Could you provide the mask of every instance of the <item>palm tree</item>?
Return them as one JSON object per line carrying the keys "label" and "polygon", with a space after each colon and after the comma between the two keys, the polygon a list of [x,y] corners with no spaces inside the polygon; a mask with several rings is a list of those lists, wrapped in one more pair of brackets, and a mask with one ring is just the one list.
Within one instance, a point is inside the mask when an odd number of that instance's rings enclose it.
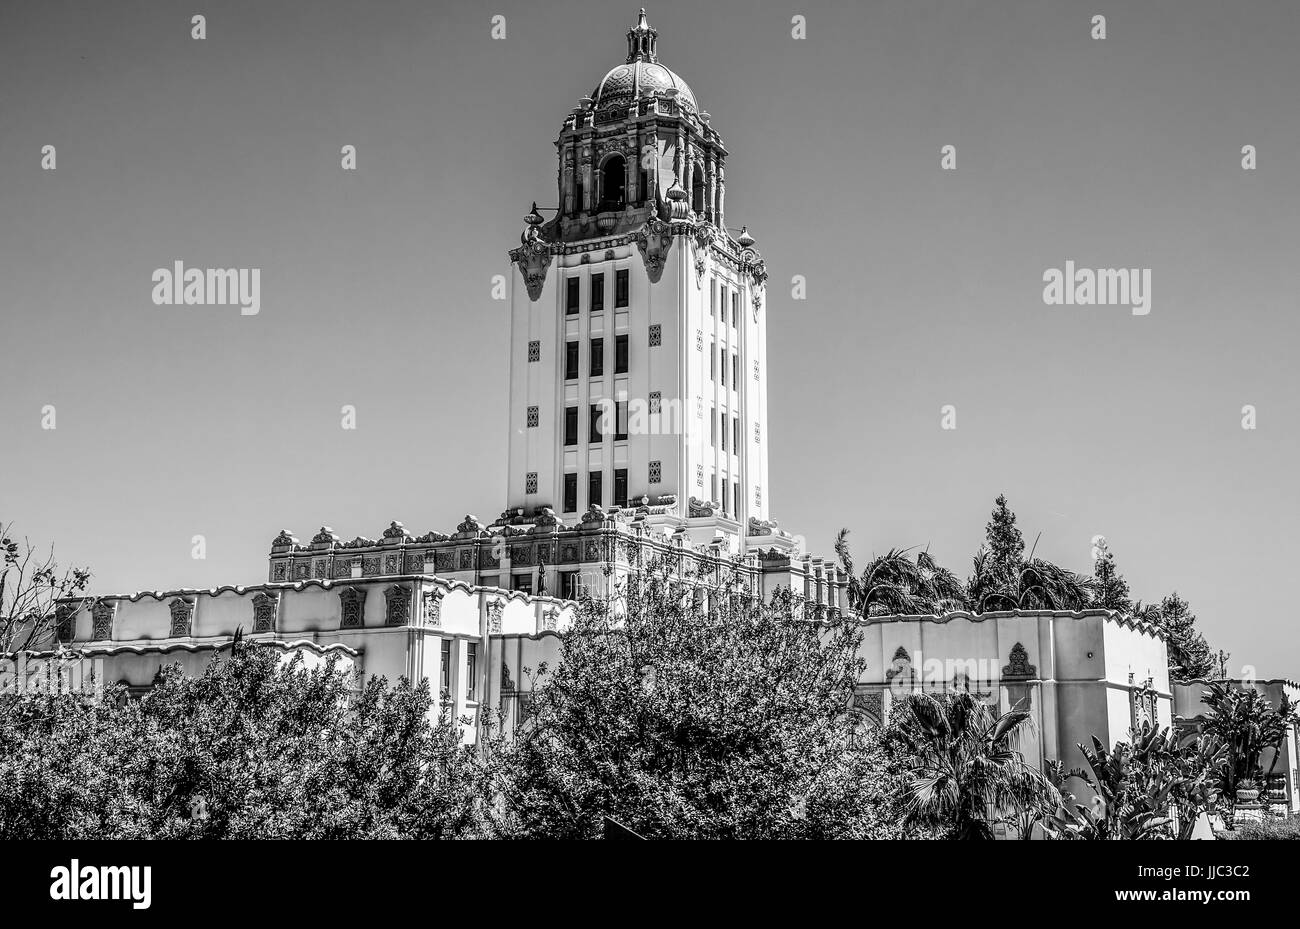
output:
{"label": "palm tree", "polygon": [[998,571],[988,550],[982,547],[973,558],[973,572],[966,586],[967,595],[974,612],[998,610],[1080,610],[1087,607],[1090,600],[1092,583],[1090,579],[1046,560],[1032,557],[1021,565],[1012,576],[1012,583],[1008,585],[1002,572]]}
{"label": "palm tree", "polygon": [[847,539],[848,530],[843,528],[836,538],[835,549],[841,566],[849,578],[848,600],[850,608],[860,616],[938,614],[964,608],[966,600],[965,588],[952,572],[940,566],[926,550],[919,553],[914,560],[907,554],[910,549],[894,549],[873,558],[858,577]]}
{"label": "palm tree", "polygon": [[940,825],[958,839],[992,839],[994,824],[1012,814],[1017,822],[1026,805],[1038,809],[1055,805],[1052,785],[1011,746],[1030,716],[1019,709],[1001,715],[969,693],[939,694],[913,693],[897,702],[890,735],[911,760],[907,802],[909,818],[916,822]]}

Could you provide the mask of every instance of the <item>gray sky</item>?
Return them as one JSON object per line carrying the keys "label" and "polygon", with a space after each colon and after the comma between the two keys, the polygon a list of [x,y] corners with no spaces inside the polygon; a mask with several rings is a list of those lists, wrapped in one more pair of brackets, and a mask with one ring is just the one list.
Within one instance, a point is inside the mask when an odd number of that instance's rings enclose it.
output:
{"label": "gray sky", "polygon": [[[1296,391],[1300,6],[1293,2],[708,3],[661,2],[648,8],[663,62],[687,79],[728,145],[727,222],[748,225],[769,265],[771,499],[775,517],[825,552],[840,525],[850,526],[859,553],[921,544],[964,577],[997,492],[1005,492],[1038,553],[1087,572],[1091,536],[1105,534],[1136,597],[1155,601],[1175,588],[1189,599],[1212,643],[1265,676],[1300,676],[1300,649],[1282,591],[1295,573],[1299,404]],[[0,21],[0,516],[95,572],[97,592],[263,581],[268,544],[282,526],[307,539],[323,521],[350,539],[401,519],[414,531],[449,530],[465,512],[493,518],[505,504],[506,306],[489,298],[530,203],[555,201],[554,141],[565,113],[622,57],[636,7],[588,3],[6,2]],[[180,258],[191,267],[261,267],[261,313],[243,317],[235,307],[153,305],[151,272]],[[1154,296],[1144,318],[1122,307],[1044,306],[1042,274],[1070,260],[1082,267],[1150,267]],[[342,145],[358,146],[358,172],[339,169]],[[939,148],[957,146],[958,170],[940,171]],[[207,15],[207,40],[190,39],[192,13]],[[1089,38],[1091,15],[1107,15],[1107,40]],[[357,406],[358,430],[340,429],[341,405]],[[1258,171],[1241,170],[1244,144],[1258,146]],[[490,39],[491,14],[506,15],[507,39]],[[942,405],[956,405],[958,429],[940,430]],[[808,40],[790,38],[792,15],[807,16]],[[804,274],[809,299],[792,301],[789,280]],[[39,168],[45,144],[57,146],[57,171]],[[1258,429],[1241,429],[1242,405],[1257,407]],[[206,536],[207,560],[191,558],[193,535]],[[40,428],[44,405],[57,407],[57,429]]]}

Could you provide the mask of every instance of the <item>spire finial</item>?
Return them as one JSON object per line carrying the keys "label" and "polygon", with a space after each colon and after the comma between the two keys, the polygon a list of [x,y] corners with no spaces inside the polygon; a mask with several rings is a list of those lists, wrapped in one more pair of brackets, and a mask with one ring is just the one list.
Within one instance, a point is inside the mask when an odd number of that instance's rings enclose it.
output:
{"label": "spire finial", "polygon": [[639,10],[638,22],[627,32],[628,44],[628,53],[627,62],[631,63],[635,61],[656,61],[657,55],[657,31],[648,24],[645,7]]}

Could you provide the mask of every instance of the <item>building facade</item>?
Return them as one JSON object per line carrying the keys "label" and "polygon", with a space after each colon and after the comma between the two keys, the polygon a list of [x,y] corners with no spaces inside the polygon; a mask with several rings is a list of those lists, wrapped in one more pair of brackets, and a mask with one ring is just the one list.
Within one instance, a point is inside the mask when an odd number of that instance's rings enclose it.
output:
{"label": "building facade", "polygon": [[[766,268],[752,235],[726,226],[725,167],[729,152],[691,86],[658,60],[658,35],[642,14],[627,34],[626,52],[564,118],[557,141],[557,203],[546,218],[534,203],[510,260],[508,474],[504,508],[493,521],[469,516],[448,532],[413,533],[394,520],[375,537],[344,538],[325,525],[306,542],[283,530],[271,543],[265,582],[244,586],[107,594],[60,604],[57,636],[76,648],[79,677],[145,690],[163,665],[178,661],[195,673],[238,633],[314,662],[335,656],[362,676],[429,678],[459,719],[501,709],[510,729],[527,715],[532,685],[522,669],[555,660],[582,593],[602,596],[650,561],[669,558],[700,578],[733,577],[743,593],[768,599],[779,587],[793,589],[821,616],[847,611],[845,576],[836,562],[813,555],[771,518],[767,415],[768,370]],[[880,724],[897,698],[916,691],[968,690],[1003,710],[1026,708],[1034,720],[1023,749],[1030,762],[1083,763],[1075,745],[1096,736],[1110,745],[1143,720],[1170,725],[1179,694],[1170,691],[1165,644],[1156,631],[1103,610],[876,617],[864,621],[863,653],[868,665],[850,711],[860,725]],[[17,678],[62,676],[62,659],[48,654],[0,672]]]}

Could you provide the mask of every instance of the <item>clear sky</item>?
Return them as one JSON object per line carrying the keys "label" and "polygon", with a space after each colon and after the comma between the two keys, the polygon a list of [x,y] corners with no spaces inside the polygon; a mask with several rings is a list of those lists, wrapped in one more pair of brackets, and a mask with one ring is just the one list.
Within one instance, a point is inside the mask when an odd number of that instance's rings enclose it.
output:
{"label": "clear sky", "polygon": [[[1212,643],[1262,675],[1300,677],[1300,648],[1285,594],[1295,573],[1300,402],[1295,375],[1300,146],[1300,3],[1279,2],[801,2],[658,3],[647,9],[663,62],[687,79],[728,145],[727,224],[747,224],[769,264],[770,500],[779,522],[825,552],[840,525],[851,528],[858,555],[921,544],[964,577],[996,494],[1004,491],[1039,554],[1088,572],[1091,537],[1104,533],[1136,597],[1154,601],[1175,589],[1189,599]],[[306,539],[324,522],[345,536],[376,535],[394,518],[418,533],[450,530],[467,511],[491,519],[505,506],[506,306],[489,298],[531,201],[555,203],[555,139],[564,116],[624,54],[636,7],[576,2],[74,2],[3,0],[0,24],[0,517],[95,573],[94,592],[262,582],[270,540],[284,526]],[[261,268],[261,310],[153,305],[151,272],[178,259],[191,266]],[[1152,269],[1151,313],[1136,317],[1123,307],[1045,306],[1042,273],[1065,265]],[[358,171],[340,170],[342,145],[358,147]],[[957,146],[957,171],[940,170],[940,147]],[[207,15],[207,39],[190,39],[193,13]],[[340,428],[341,405],[357,407],[357,430]],[[1107,39],[1089,37],[1095,12],[1107,15]],[[56,145],[57,171],[41,170],[43,145]],[[956,406],[957,430],[939,428],[943,405]],[[1258,170],[1241,170],[1245,144],[1257,146]],[[807,278],[807,300],[791,300],[792,276]],[[807,40],[791,38],[793,15],[807,16]],[[490,17],[506,16],[506,39],[492,40]],[[1257,429],[1241,429],[1243,405],[1256,406]],[[192,536],[206,537],[206,559],[192,559]],[[44,406],[55,406],[57,429],[41,429]]]}

